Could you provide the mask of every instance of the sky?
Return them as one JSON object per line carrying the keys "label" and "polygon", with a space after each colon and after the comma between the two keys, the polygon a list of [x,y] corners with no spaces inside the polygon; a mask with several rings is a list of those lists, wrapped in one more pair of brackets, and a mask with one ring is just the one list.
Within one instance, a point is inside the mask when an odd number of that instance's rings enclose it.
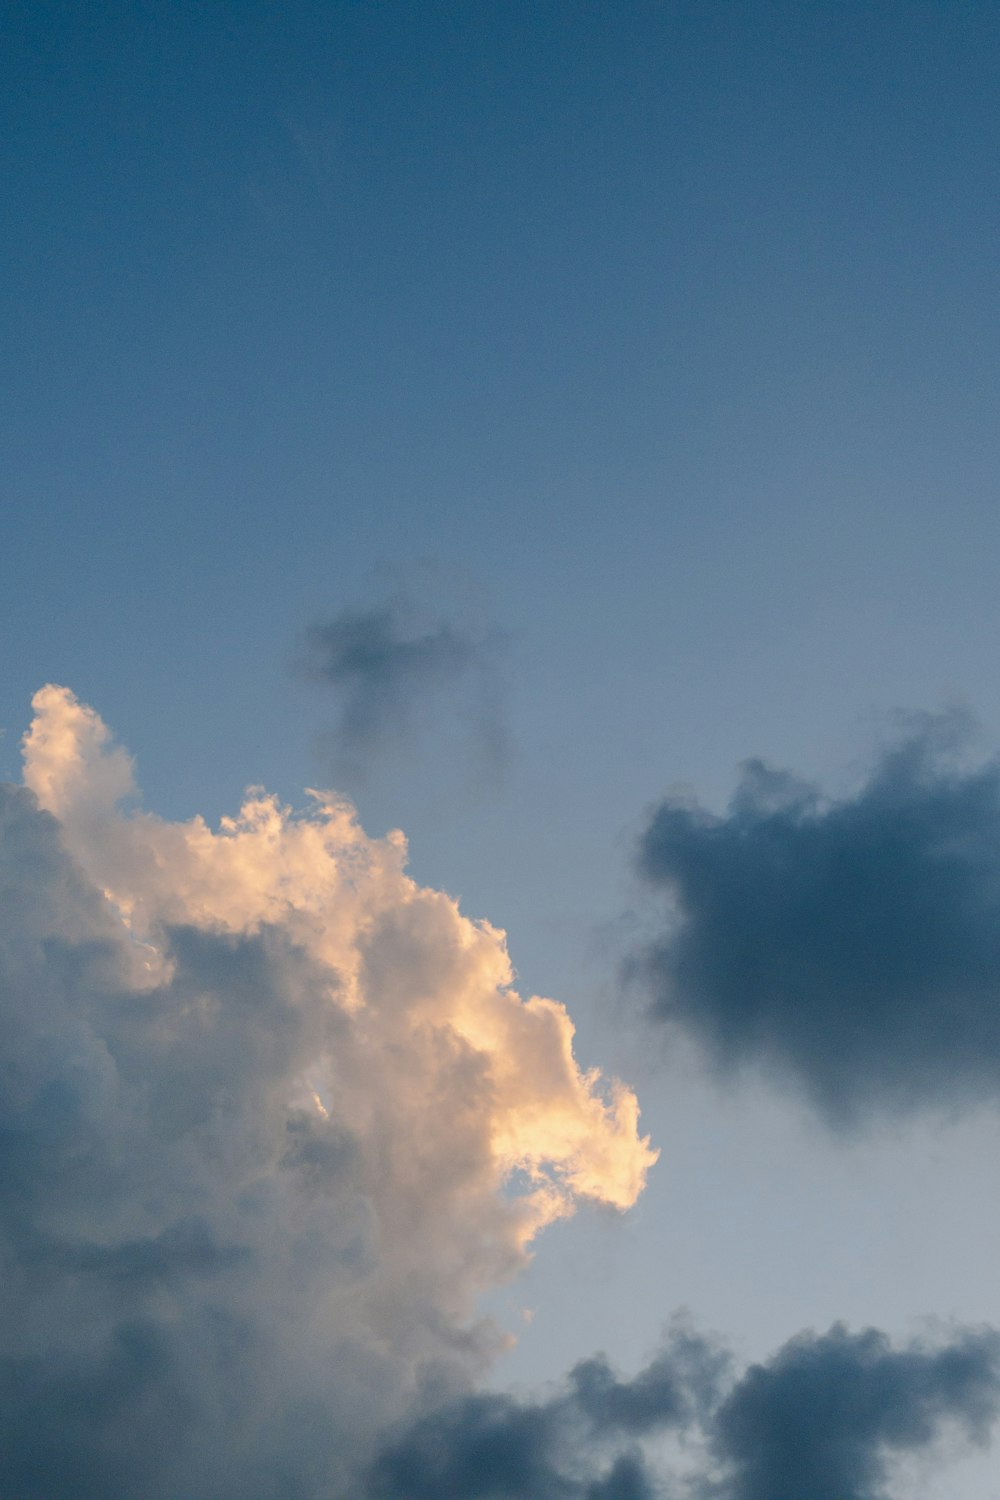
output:
{"label": "sky", "polygon": [[0,640],[0,1387],[0,1500],[128,1497],[209,1500],[998,1500],[1000,1387],[1000,871],[998,147],[1000,15],[987,3],[472,2],[10,3],[4,9]]}

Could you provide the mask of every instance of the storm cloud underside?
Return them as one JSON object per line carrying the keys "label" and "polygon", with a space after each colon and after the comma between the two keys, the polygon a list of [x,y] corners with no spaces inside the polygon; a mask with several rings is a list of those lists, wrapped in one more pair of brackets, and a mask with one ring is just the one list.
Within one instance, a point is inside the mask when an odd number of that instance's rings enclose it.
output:
{"label": "storm cloud underside", "polygon": [[[838,1324],[822,1335],[803,1334],[736,1378],[723,1348],[685,1328],[677,1329],[658,1357],[632,1381],[618,1379],[603,1359],[586,1360],[572,1371],[564,1389],[546,1401],[532,1404],[493,1394],[468,1397],[413,1423],[389,1442],[374,1467],[366,1490],[378,1500],[654,1500],[658,1495],[697,1500],[881,1500],[891,1494],[892,1462],[903,1455],[927,1455],[942,1432],[957,1427],[973,1443],[984,1440],[1000,1403],[1000,1335],[990,1330],[956,1330],[944,1344],[895,1347],[873,1328],[853,1335]],[[663,1439],[685,1438],[673,1459],[662,1460]]]}

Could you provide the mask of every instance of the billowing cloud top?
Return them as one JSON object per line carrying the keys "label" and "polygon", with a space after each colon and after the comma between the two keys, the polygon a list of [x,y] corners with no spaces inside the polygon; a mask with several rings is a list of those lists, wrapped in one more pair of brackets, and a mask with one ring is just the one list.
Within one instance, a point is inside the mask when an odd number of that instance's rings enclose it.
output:
{"label": "billowing cloud top", "polygon": [[473,1321],[476,1296],[515,1272],[536,1232],[586,1199],[624,1209],[635,1201],[656,1154],[638,1133],[635,1095],[576,1066],[568,1012],[553,1000],[517,996],[502,932],[464,917],[449,895],[419,887],[405,874],[403,836],[368,839],[347,803],[314,792],[311,812],[297,816],[260,791],[215,832],[200,818],[172,824],[134,807],[133,765],[97,715],[62,687],[38,692],[25,744],[25,788],[0,788],[0,1062],[2,1089],[0,1432],[5,1488],[30,1498],[138,1493],[154,1497],[342,1495],[383,1421],[462,1384],[496,1348],[497,1331]]}

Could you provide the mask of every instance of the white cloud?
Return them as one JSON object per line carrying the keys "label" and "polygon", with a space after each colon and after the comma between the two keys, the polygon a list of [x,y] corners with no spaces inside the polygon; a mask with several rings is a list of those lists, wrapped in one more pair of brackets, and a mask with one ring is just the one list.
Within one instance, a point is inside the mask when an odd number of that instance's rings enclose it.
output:
{"label": "white cloud", "polygon": [[406,874],[403,835],[369,840],[342,799],[314,793],[311,811],[296,815],[260,791],[215,831],[199,818],[171,824],[135,807],[132,767],[97,715],[62,688],[46,687],[34,698],[36,717],[24,741],[26,791],[3,789],[0,874],[7,897],[0,920],[0,1064],[5,1082],[0,1117],[8,1166],[0,1197],[4,1285],[0,1323],[0,1445],[8,1454],[5,1482],[30,1497],[119,1493],[202,1498],[340,1495],[380,1424],[416,1397],[440,1394],[484,1366],[500,1335],[474,1318],[477,1295],[517,1272],[537,1231],[587,1199],[627,1209],[656,1155],[639,1135],[633,1093],[576,1066],[569,1015],[553,1000],[518,997],[502,932],[464,917],[448,895],[419,887]]}

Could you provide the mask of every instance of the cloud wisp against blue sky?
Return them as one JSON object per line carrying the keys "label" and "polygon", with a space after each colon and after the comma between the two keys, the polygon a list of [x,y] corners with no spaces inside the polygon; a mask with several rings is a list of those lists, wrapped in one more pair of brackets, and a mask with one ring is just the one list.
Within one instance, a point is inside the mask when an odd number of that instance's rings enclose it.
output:
{"label": "cloud wisp against blue sky", "polygon": [[337,712],[336,728],[327,738],[335,776],[346,785],[365,778],[366,771],[382,759],[414,754],[436,716],[465,721],[468,757],[499,767],[507,755],[499,664],[500,639],[497,633],[477,632],[463,623],[417,605],[398,592],[382,602],[363,608],[347,608],[308,628],[298,665],[303,675],[328,689]]}

